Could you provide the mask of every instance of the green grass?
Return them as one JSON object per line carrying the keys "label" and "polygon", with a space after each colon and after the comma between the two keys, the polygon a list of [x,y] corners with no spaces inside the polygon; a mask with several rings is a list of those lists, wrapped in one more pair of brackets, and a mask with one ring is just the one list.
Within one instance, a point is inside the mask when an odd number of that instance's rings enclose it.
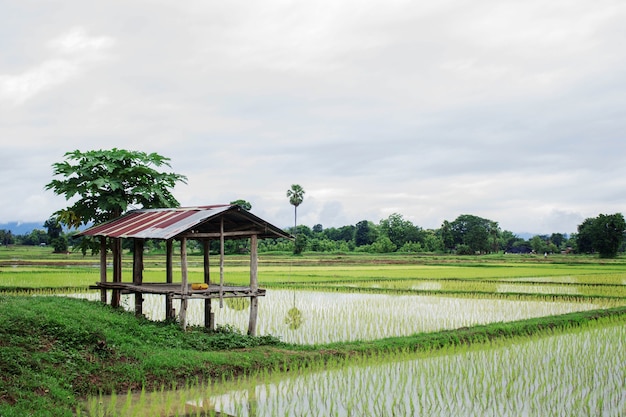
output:
{"label": "green grass", "polygon": [[[235,356],[229,360],[230,353],[223,353],[227,349],[242,349],[267,344],[277,344],[277,339],[270,337],[248,337],[232,331],[219,331],[210,334],[201,329],[192,329],[184,333],[176,323],[155,323],[95,302],[57,297],[0,296],[0,411],[1,416],[25,415],[36,410],[42,415],[71,415],[70,410],[77,405],[78,396],[113,390],[139,389],[143,386],[170,385],[172,380],[184,379],[189,376],[210,377],[214,374],[232,373],[242,366]],[[224,362],[232,364],[230,370],[221,369]]]}

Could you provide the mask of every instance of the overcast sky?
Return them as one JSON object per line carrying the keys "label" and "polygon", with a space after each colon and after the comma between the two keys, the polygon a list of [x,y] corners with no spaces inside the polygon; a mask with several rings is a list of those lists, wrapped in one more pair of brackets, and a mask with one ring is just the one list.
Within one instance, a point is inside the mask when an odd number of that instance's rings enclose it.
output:
{"label": "overcast sky", "polygon": [[340,227],[366,219],[376,223],[396,212],[422,228],[435,228],[466,213],[498,221],[502,229],[520,233],[571,233],[587,217],[626,211],[626,3],[622,0],[478,0],[398,1],[394,0],[238,1],[191,0],[57,1],[0,0],[0,221],[43,221],[68,203],[43,187],[52,179],[52,163],[62,161],[65,151],[119,148],[159,153],[171,159],[172,171],[188,176],[188,184],[175,187],[174,194],[183,206],[225,203],[241,198],[253,203],[252,212],[280,227],[293,225],[293,209],[285,194],[291,184],[298,183],[307,191],[298,212],[298,224]]}

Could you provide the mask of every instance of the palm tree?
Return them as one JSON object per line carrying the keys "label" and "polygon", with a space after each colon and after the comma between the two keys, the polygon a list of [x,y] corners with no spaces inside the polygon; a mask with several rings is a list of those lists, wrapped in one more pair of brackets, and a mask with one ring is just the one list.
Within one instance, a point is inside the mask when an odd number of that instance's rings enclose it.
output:
{"label": "palm tree", "polygon": [[286,195],[289,199],[290,204],[294,205],[294,236],[297,236],[297,208],[302,202],[304,197],[305,191],[300,185],[296,184],[292,184],[290,189],[287,191]]}

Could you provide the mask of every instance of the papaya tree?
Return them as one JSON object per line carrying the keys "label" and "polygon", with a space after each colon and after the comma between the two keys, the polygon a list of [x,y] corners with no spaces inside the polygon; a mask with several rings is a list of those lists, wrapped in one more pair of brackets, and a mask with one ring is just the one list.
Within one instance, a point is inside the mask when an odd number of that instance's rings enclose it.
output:
{"label": "papaya tree", "polygon": [[[169,159],[156,153],[149,153],[114,148],[109,150],[95,150],[84,152],[77,150],[65,153],[65,161],[53,164],[53,175],[62,177],[54,179],[44,187],[74,202],[70,206],[57,211],[52,215],[62,224],[70,228],[78,228],[84,225],[102,223],[118,217],[129,209],[177,207],[179,204],[172,194],[171,189],[179,182],[186,183],[186,177],[179,174],[161,171],[156,168],[170,167]],[[98,246],[89,239],[81,239],[80,246],[83,253],[90,249],[95,253],[99,251]]]}
{"label": "papaya tree", "polygon": [[69,200],[78,197],[70,206],[54,213],[60,223],[72,228],[76,228],[91,223],[98,224],[116,218],[131,208],[151,208],[174,207],[180,205],[170,191],[179,182],[186,183],[186,177],[180,174],[158,171],[159,167],[170,167],[169,159],[156,153],[149,153],[114,148],[110,150],[95,150],[84,152],[77,150],[65,153],[65,161],[53,164],[53,174],[62,178],[53,180],[44,187],[48,190],[52,190],[56,195],[63,195]]}

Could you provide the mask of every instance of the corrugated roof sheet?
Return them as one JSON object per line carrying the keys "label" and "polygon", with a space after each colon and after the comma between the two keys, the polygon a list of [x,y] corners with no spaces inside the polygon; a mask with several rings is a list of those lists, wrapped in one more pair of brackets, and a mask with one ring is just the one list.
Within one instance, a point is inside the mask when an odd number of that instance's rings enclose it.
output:
{"label": "corrugated roof sheet", "polygon": [[219,232],[220,226],[218,219],[224,218],[224,231],[248,231],[257,233],[261,238],[278,237],[291,238],[285,232],[236,205],[214,205],[208,206],[133,210],[114,220],[89,228],[79,234],[89,236],[104,236],[118,238],[132,238],[171,239],[190,231],[201,232]]}

